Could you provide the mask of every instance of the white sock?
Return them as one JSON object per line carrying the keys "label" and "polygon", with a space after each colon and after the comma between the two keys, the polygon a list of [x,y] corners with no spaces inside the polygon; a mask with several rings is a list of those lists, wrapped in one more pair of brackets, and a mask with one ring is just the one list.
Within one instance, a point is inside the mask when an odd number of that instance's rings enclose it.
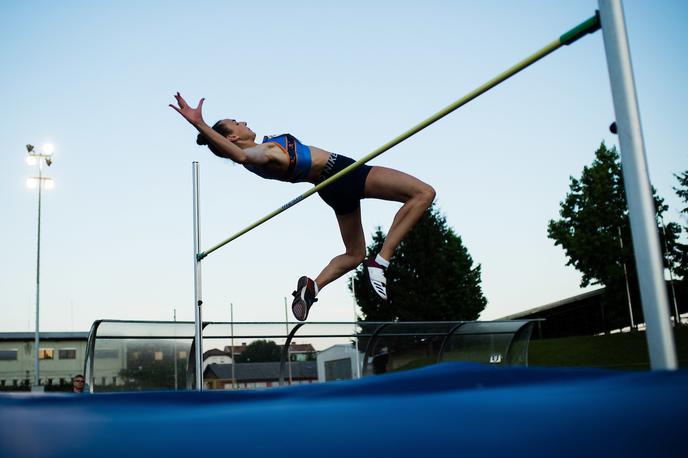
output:
{"label": "white sock", "polygon": [[317,284],[315,280],[313,280],[315,296],[317,296],[319,291],[318,285]]}
{"label": "white sock", "polygon": [[378,254],[375,259],[375,263],[376,262],[380,265],[386,268],[388,268],[390,263],[389,262],[389,261],[382,258],[380,254]]}

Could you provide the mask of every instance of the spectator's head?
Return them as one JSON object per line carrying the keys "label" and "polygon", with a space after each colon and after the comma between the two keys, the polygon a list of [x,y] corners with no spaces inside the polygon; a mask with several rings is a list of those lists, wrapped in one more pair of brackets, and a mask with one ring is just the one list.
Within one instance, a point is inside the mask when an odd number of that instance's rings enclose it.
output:
{"label": "spectator's head", "polygon": [[85,379],[83,375],[79,374],[73,377],[73,392],[77,392],[79,393],[83,392],[85,384]]}

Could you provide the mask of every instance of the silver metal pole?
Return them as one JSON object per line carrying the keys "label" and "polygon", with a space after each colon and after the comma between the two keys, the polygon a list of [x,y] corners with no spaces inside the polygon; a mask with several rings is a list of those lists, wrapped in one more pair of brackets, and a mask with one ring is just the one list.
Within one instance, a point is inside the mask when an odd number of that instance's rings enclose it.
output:
{"label": "silver metal pole", "polygon": [[677,359],[670,320],[668,299],[664,281],[658,232],[655,217],[655,208],[650,184],[630,54],[621,0],[598,0],[600,15],[617,125],[626,196],[628,203],[633,244],[640,289],[642,306],[647,327],[646,332],[651,368],[655,370],[665,369],[672,370],[677,369]]}
{"label": "silver metal pole", "polygon": [[177,341],[176,332],[177,328],[176,323],[176,308],[174,308],[173,318],[174,320],[174,337],[173,350],[174,372],[174,387],[176,392],[178,389],[178,371],[177,354],[178,356],[177,347]]}
{"label": "silver metal pole", "polygon": [[[287,297],[284,297],[285,321],[285,330],[288,341],[289,329],[289,323],[287,301]],[[293,380],[292,379],[292,371],[290,353],[290,347],[287,347],[287,364],[289,372],[289,385],[291,385]],[[285,339],[285,345],[287,345],[287,341]]]}
{"label": "silver metal pole", "polygon": [[[635,327],[634,318],[633,314],[631,297],[629,284],[628,280],[627,267],[625,261],[622,261],[623,268],[627,295],[628,306],[629,310],[630,324],[631,332]],[[617,226],[622,257],[623,257],[624,246],[623,243],[621,230],[619,226]]]}
{"label": "silver metal pole", "polygon": [[36,301],[35,324],[35,368],[34,387],[40,387],[40,375],[39,358],[40,344],[39,327],[40,305],[40,265],[41,219],[41,212],[42,190],[43,185],[42,170],[43,157],[38,157],[39,165],[38,196],[38,218],[37,241],[36,281]]}
{"label": "silver metal pole", "polygon": [[230,303],[230,314],[231,338],[230,342],[231,344],[230,351],[232,362],[232,389],[234,390],[237,388],[236,385],[235,368],[236,364],[234,353],[234,335],[233,328],[234,324],[233,311],[233,303]]}
{"label": "silver metal pole", "polygon": [[203,372],[202,367],[203,363],[202,358],[203,353],[202,346],[202,337],[201,333],[202,325],[202,301],[201,266],[198,254],[200,251],[200,222],[199,199],[199,165],[196,160],[192,164],[193,197],[193,226],[194,248],[194,298],[195,320],[195,363],[196,391],[203,391]]}
{"label": "silver metal pole", "polygon": [[[357,379],[361,379],[361,369],[359,352],[358,347],[359,340],[358,337],[355,337],[354,350],[355,348],[355,355],[356,371],[355,375]],[[352,292],[353,301],[354,323],[354,336],[356,333],[356,329],[357,325],[355,323],[357,322],[358,318],[356,311],[356,307],[355,284],[355,271],[351,278]]]}
{"label": "silver metal pole", "polygon": [[680,316],[677,305],[677,300],[674,286],[674,282],[672,262],[668,255],[668,248],[666,240],[667,239],[666,232],[666,228],[662,217],[661,223],[662,227],[663,237],[664,245],[663,243],[664,254],[667,259],[671,290],[672,292],[672,299],[673,309],[675,316],[674,326],[681,325]]}

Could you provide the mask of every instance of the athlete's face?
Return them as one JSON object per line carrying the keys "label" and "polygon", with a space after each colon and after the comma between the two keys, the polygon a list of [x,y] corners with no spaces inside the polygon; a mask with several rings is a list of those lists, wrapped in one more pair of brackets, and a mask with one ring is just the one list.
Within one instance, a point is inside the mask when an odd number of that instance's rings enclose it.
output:
{"label": "athlete's face", "polygon": [[[243,121],[237,121],[233,119],[227,119],[222,122],[231,132],[228,137],[237,137],[238,140],[254,140],[256,135],[247,125],[247,123]],[[233,141],[237,141],[231,138],[229,139]]]}

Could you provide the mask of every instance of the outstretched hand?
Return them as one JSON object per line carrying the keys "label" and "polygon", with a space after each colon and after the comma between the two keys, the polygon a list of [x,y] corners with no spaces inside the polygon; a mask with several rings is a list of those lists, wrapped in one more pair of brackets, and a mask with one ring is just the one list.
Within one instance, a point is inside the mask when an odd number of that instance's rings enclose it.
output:
{"label": "outstretched hand", "polygon": [[203,122],[202,111],[202,106],[205,98],[201,98],[198,105],[195,109],[190,107],[182,97],[178,91],[175,96],[174,96],[178,103],[178,107],[172,104],[168,105],[182,115],[188,122],[195,126]]}

